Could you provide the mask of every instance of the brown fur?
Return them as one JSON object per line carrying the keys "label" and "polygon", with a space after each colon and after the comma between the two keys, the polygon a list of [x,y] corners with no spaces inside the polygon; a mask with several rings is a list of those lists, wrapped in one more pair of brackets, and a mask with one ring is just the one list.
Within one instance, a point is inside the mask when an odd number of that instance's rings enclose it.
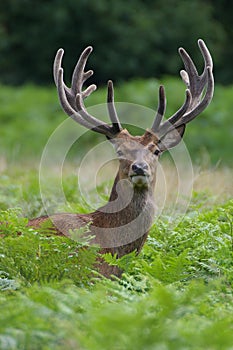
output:
{"label": "brown fur", "polygon": [[[120,257],[133,251],[140,251],[146,239],[153,220],[154,212],[154,198],[153,194],[156,177],[156,166],[159,154],[168,149],[177,145],[183,136],[185,130],[185,126],[205,109],[212,99],[214,90],[213,65],[211,56],[203,40],[197,40],[205,63],[203,72],[200,76],[190,57],[184,49],[180,47],[179,52],[184,64],[186,71],[181,71],[181,76],[186,86],[186,99],[180,109],[168,119],[162,122],[165,113],[166,99],[164,87],[160,85],[159,94],[159,102],[157,112],[151,129],[146,131],[144,135],[134,137],[129,134],[127,130],[123,130],[114,105],[114,92],[112,80],[108,82],[108,90],[107,99],[109,115],[112,125],[101,122],[87,112],[84,101],[97,87],[92,84],[87,88],[83,88],[84,82],[92,75],[94,71],[85,71],[86,62],[93,48],[89,46],[83,51],[75,67],[70,88],[65,85],[63,78],[62,58],[64,53],[63,49],[58,50],[54,63],[54,78],[58,91],[60,101],[64,111],[78,123],[89,129],[105,135],[113,144],[119,157],[119,168],[108,203],[91,214],[57,214],[50,216],[54,226],[54,231],[58,234],[69,235],[69,231],[83,227],[90,223],[90,233],[95,236],[92,242],[100,245],[102,253],[109,252]],[[117,268],[102,262],[99,266],[99,272],[108,277],[112,274],[119,276],[121,271]],[[39,227],[49,217],[42,217],[28,221],[30,226]]]}
{"label": "brown fur", "polygon": [[[121,148],[124,153],[124,159],[120,159],[120,165],[119,170],[115,179],[108,203],[94,212],[89,214],[73,214],[67,213],[55,214],[49,217],[45,216],[36,218],[29,221],[28,225],[35,228],[40,227],[45,221],[52,220],[55,235],[56,234],[70,236],[69,232],[85,226],[90,223],[90,233],[95,236],[92,242],[101,246],[101,253],[105,253],[109,252],[114,255],[121,257],[135,250],[139,253],[142,247],[145,242],[154,217],[154,202],[153,193],[155,181],[156,165],[157,157],[153,156],[153,152],[156,147],[156,136],[152,133],[147,132],[143,137],[133,137],[124,129],[114,141],[117,148]],[[133,185],[129,176],[131,170],[132,164],[143,159],[148,164],[150,174],[148,182],[145,186],[141,186]],[[99,271],[105,276],[110,277],[112,274],[120,276],[121,272],[116,266],[110,266],[106,263],[102,262],[99,266]]]}

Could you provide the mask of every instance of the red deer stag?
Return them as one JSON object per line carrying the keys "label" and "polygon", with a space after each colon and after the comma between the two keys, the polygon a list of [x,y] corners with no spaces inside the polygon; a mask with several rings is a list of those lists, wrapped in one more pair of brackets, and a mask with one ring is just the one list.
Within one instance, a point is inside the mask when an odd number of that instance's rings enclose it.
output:
{"label": "red deer stag", "polygon": [[[120,257],[133,251],[140,252],[146,239],[154,217],[154,189],[156,178],[156,168],[159,156],[166,150],[175,146],[179,143],[184,133],[186,125],[203,111],[211,101],[214,89],[213,68],[212,58],[204,42],[199,39],[198,44],[205,63],[203,72],[200,76],[191,58],[183,48],[179,48],[179,53],[183,61],[185,69],[181,71],[181,76],[187,88],[185,101],[179,110],[166,120],[162,121],[165,112],[166,102],[164,87],[160,85],[159,94],[159,102],[157,112],[151,129],[146,130],[143,136],[132,136],[127,130],[122,128],[114,104],[114,93],[112,80],[108,82],[107,104],[111,125],[102,122],[89,114],[84,104],[84,100],[96,89],[96,85],[91,85],[84,89],[83,84],[93,74],[92,70],[84,71],[87,60],[93,48],[88,46],[81,55],[73,72],[71,87],[67,87],[63,80],[63,69],[61,65],[64,51],[59,48],[54,63],[54,77],[61,105],[64,111],[75,121],[83,126],[96,132],[105,135],[114,146],[119,159],[119,168],[113,185],[108,203],[94,212],[87,214],[58,213],[49,217],[53,224],[56,233],[69,236],[70,231],[89,225],[89,232],[94,236],[93,243],[99,244],[101,253],[109,252]],[[112,275],[120,276],[121,272],[116,266],[110,266],[103,261],[99,266],[99,272],[108,277]],[[39,227],[44,221],[48,220],[48,215],[28,221],[30,226]]]}

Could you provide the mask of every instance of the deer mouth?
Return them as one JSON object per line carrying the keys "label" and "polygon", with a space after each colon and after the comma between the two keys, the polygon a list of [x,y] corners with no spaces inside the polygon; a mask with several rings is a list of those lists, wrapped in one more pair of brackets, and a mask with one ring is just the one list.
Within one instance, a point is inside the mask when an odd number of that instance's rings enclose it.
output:
{"label": "deer mouth", "polygon": [[135,174],[130,176],[132,183],[136,186],[143,186],[141,187],[148,185],[149,180],[149,176],[145,174],[146,175],[139,175]]}

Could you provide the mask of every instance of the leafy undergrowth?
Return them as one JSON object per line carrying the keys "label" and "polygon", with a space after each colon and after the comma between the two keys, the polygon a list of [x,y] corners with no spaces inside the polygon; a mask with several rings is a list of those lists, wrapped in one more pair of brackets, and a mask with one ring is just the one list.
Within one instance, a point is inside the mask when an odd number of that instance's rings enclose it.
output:
{"label": "leafy undergrowth", "polygon": [[110,281],[100,277],[95,271],[94,265],[99,251],[96,247],[83,248],[84,243],[77,243],[65,237],[57,237],[27,228],[27,222],[17,210],[6,210],[1,213],[0,221],[9,223],[1,225],[4,236],[0,241],[0,256],[1,272],[0,287],[1,291],[0,336],[0,349],[92,349],[140,350],[169,349],[233,349],[233,236],[232,227],[233,201],[229,201],[224,204],[216,206],[212,210],[200,212],[199,208],[194,206],[187,216],[173,219],[165,216],[157,220],[151,230],[149,238],[141,254],[137,256],[133,253],[118,260],[106,254],[105,259],[112,264],[119,264],[124,270],[123,278]]}

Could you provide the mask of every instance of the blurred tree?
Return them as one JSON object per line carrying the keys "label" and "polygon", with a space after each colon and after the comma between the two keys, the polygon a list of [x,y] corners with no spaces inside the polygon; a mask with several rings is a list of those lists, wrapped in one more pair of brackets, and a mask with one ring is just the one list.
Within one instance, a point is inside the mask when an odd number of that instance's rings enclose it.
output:
{"label": "blurred tree", "polygon": [[199,37],[205,39],[210,49],[214,52],[215,60],[224,71],[219,73],[219,78],[225,78],[227,68],[222,66],[218,61],[223,49],[222,44],[225,40],[226,33],[222,24],[214,14],[214,4],[197,0],[190,1],[182,0],[167,0],[166,2],[146,0],[117,0],[68,0],[64,1],[60,0],[9,0],[0,2],[0,80],[5,83],[14,84],[20,84],[30,81],[42,84],[52,82],[51,67],[56,50],[61,46],[66,50],[65,64],[68,79],[74,64],[82,49],[88,45],[94,45],[95,53],[90,60],[95,72],[95,81],[102,83],[110,78],[118,81],[135,77],[160,77],[165,74],[176,74],[181,65],[176,49],[181,45],[192,52],[192,58],[199,60],[199,55],[196,43]]}
{"label": "blurred tree", "polygon": [[233,71],[232,67],[233,53],[233,44],[232,46],[233,38],[233,29],[232,22],[233,6],[233,2],[228,0],[211,0],[210,3],[212,4],[213,12],[214,19],[222,25],[224,31],[227,35],[222,39],[221,46],[221,56],[217,66],[220,72],[220,76],[221,80],[225,83],[233,83]]}

